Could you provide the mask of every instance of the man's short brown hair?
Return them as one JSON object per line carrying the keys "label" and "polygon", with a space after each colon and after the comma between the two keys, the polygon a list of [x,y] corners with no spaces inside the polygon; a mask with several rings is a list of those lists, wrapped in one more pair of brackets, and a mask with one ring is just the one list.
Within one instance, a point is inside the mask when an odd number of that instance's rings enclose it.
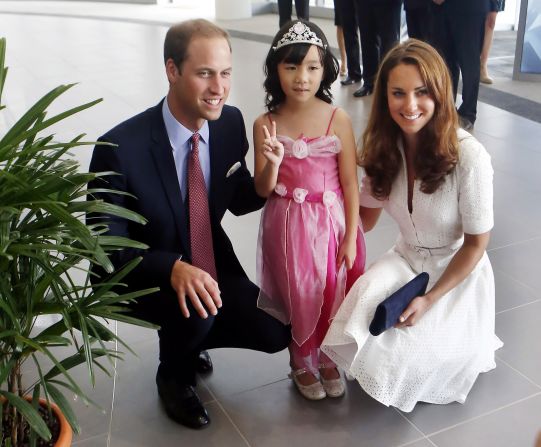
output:
{"label": "man's short brown hair", "polygon": [[180,71],[183,63],[187,58],[188,47],[192,39],[199,38],[225,38],[231,51],[230,35],[223,29],[209,21],[204,19],[195,19],[178,23],[170,27],[166,35],[164,43],[164,63],[171,58]]}

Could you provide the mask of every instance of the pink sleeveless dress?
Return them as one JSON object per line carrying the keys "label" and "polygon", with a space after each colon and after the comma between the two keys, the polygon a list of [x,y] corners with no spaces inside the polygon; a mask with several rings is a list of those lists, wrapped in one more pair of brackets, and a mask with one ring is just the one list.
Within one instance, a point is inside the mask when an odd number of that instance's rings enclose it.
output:
{"label": "pink sleeveless dress", "polygon": [[279,169],[278,180],[274,193],[268,198],[262,214],[258,243],[257,266],[257,279],[261,289],[257,306],[286,324],[291,324],[292,338],[297,346],[305,348],[302,357],[319,355],[319,348],[329,326],[349,287],[364,272],[365,252],[364,238],[359,227],[357,239],[357,255],[354,267],[348,272],[344,265],[337,269],[336,258],[339,245],[345,235],[345,210],[338,169],[338,155],[342,144],[336,135],[328,135],[328,129],[326,135],[312,139],[301,138],[294,140],[286,136],[277,136],[285,149],[285,155]]}

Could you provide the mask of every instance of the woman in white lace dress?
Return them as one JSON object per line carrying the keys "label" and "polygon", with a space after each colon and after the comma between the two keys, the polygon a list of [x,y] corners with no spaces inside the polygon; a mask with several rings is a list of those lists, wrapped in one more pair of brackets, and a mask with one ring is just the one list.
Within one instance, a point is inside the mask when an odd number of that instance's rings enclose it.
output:
{"label": "woman in white lace dress", "polygon": [[[410,39],[391,50],[382,63],[376,86],[370,119],[363,138],[359,161],[365,172],[361,188],[360,213],[365,232],[372,229],[384,208],[399,225],[400,234],[395,246],[374,263],[354,284],[337,313],[323,342],[322,350],[356,379],[367,393],[385,405],[391,405],[409,413],[418,401],[443,404],[455,401],[464,402],[478,374],[495,368],[494,351],[502,345],[494,332],[494,277],[486,251],[493,222],[492,191],[493,171],[488,153],[474,137],[458,127],[450,78],[444,62],[434,49],[421,41]],[[404,311],[395,326],[377,337],[371,336],[368,329],[378,303],[422,271],[429,272],[430,280],[426,294],[415,298]]]}

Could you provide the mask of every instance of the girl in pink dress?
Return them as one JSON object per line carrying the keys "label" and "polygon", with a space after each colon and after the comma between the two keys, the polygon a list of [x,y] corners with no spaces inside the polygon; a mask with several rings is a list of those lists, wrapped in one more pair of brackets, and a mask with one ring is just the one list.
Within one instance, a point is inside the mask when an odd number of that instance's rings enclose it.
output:
{"label": "girl in pink dress", "polygon": [[254,122],[255,180],[257,193],[268,199],[262,215],[259,238],[257,275],[261,290],[258,306],[285,323],[291,325],[292,337],[290,352],[291,377],[302,395],[313,400],[344,395],[344,386],[336,366],[319,348],[332,319],[350,286],[364,271],[365,248],[358,215],[359,205],[354,136],[349,116],[342,110],[332,106],[330,88],[338,73],[338,62],[330,51],[325,36],[315,24],[302,19],[285,25],[275,37],[266,60],[265,71],[267,76],[265,83],[267,112]]}

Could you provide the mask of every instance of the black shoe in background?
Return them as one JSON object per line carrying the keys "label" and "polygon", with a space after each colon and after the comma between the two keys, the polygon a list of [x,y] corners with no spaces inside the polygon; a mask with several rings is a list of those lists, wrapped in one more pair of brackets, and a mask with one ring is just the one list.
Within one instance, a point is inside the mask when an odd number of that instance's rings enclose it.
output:
{"label": "black shoe in background", "polygon": [[156,382],[159,395],[165,410],[169,418],[180,424],[193,429],[199,429],[207,427],[210,423],[209,416],[193,386],[181,384],[177,383],[174,379],[167,379],[161,376],[159,371],[156,376]]}
{"label": "black shoe in background", "polygon": [[361,79],[359,78],[354,78],[347,76],[345,79],[340,81],[341,85],[345,86],[352,85],[361,81]]}
{"label": "black shoe in background", "polygon": [[459,115],[459,123],[460,127],[467,131],[472,131],[474,128],[474,123],[472,122],[467,118]]}
{"label": "black shoe in background", "polygon": [[196,364],[196,369],[197,373],[202,374],[207,374],[213,371],[213,364],[210,356],[208,352],[206,351],[201,351],[198,357]]}
{"label": "black shoe in background", "polygon": [[369,95],[372,94],[373,90],[373,86],[367,86],[366,84],[352,94],[355,97],[364,97]]}

